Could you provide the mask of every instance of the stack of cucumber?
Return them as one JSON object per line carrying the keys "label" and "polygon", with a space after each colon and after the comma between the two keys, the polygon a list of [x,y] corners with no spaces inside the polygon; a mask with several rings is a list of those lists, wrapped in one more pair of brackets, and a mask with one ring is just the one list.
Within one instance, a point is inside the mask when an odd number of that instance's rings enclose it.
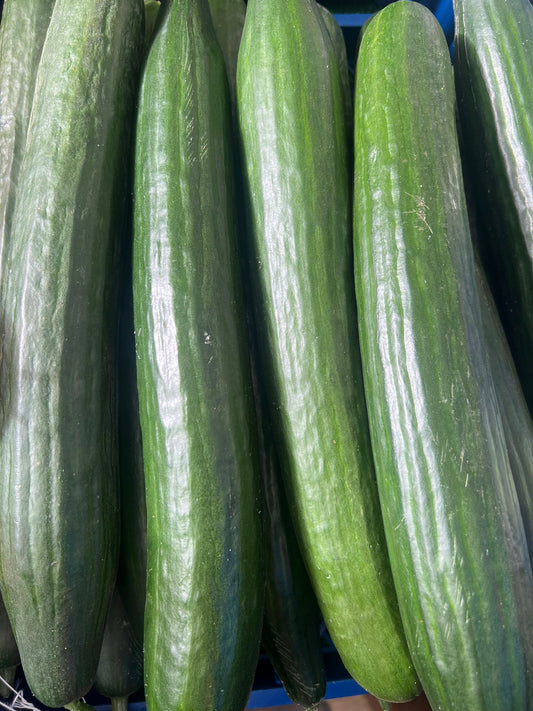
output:
{"label": "stack of cucumber", "polygon": [[333,14],[312,0],[5,0],[0,23],[0,604],[1,692],[7,696],[22,675],[40,708],[87,709],[92,692],[110,699],[113,711],[126,710],[130,695],[142,692],[148,711],[244,711],[263,649],[293,701],[315,710],[326,692],[323,641],[327,630],[349,674],[385,707],[425,694],[433,711],[530,711],[533,707],[533,142],[533,9],[528,0],[454,0],[456,27],[453,57],[433,12],[415,0],[397,0],[376,12],[362,30],[352,58]]}

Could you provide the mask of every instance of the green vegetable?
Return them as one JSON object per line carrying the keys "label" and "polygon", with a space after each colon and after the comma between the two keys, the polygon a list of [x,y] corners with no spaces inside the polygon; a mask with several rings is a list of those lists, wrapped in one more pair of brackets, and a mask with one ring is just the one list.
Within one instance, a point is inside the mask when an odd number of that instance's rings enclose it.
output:
{"label": "green vegetable", "polygon": [[266,581],[265,614],[262,638],[264,648],[290,699],[305,708],[316,707],[326,693],[326,678],[320,632],[322,617],[303,561],[290,517],[290,512],[283,487],[279,461],[272,439],[272,435],[263,418],[263,429],[260,441],[265,494],[264,514],[265,518],[265,575]]}
{"label": "green vegetable", "polygon": [[289,504],[302,554],[327,627],[348,671],[373,695],[404,702],[420,691],[405,643],[387,554],[372,459],[359,356],[352,265],[349,152],[350,138],[346,129],[342,84],[335,52],[315,0],[249,0],[238,61],[237,80],[237,105],[243,151],[244,180],[249,206],[250,239],[247,269],[253,289],[254,317],[260,339],[260,373],[268,394],[268,415],[272,420],[277,450],[288,491]]}
{"label": "green vegetable", "polygon": [[355,278],[364,379],[382,511],[401,613],[413,659],[432,709],[528,709],[527,677],[531,666],[531,631],[533,584],[527,546],[484,342],[456,128],[454,88],[448,46],[435,16],[421,4],[399,0],[373,17],[362,37],[356,70],[354,229]]}
{"label": "green vegetable", "polygon": [[251,381],[249,370],[234,213],[230,99],[223,57],[214,32],[207,0],[170,0],[161,7],[158,28],[146,62],[139,99],[135,162],[134,303],[139,401],[146,483],[148,564],[145,636],[145,692],[151,710],[210,709],[233,711],[244,709],[253,682],[259,649],[264,593],[259,486]]}
{"label": "green vegetable", "polygon": [[327,8],[320,4],[318,4],[325,25],[332,42],[336,54],[341,78],[345,110],[346,129],[349,136],[353,136],[353,90],[347,54],[347,44],[342,30],[334,16]]}
{"label": "green vegetable", "polygon": [[506,445],[518,497],[531,559],[533,560],[533,421],[524,396],[505,334],[483,268],[478,258],[476,262],[476,274],[480,296],[484,331],[501,415],[504,427]]}
{"label": "green vegetable", "polygon": [[209,0],[210,11],[217,39],[223,54],[231,97],[232,109],[235,105],[236,97],[236,74],[238,54],[246,13],[246,5],[244,0]]}
{"label": "green vegetable", "polygon": [[145,47],[148,49],[152,40],[161,3],[160,0],[144,0],[145,30]]}
{"label": "green vegetable", "polygon": [[[317,704],[324,696],[326,682],[320,635],[321,615],[298,547],[279,475],[279,464],[266,411],[259,369],[248,282],[244,273],[246,319],[248,323],[250,357],[258,435],[259,459],[264,491],[263,517],[264,521],[265,608],[262,636],[262,644],[291,700],[307,707]],[[210,6],[218,41],[222,49],[231,92],[235,135],[238,131],[235,112],[235,93],[237,58],[244,22],[246,6],[243,0],[210,0]],[[240,161],[235,159],[236,184],[242,187],[242,175]],[[242,210],[239,215],[240,240],[247,240]]]}
{"label": "green vegetable", "polygon": [[528,0],[454,0],[455,32],[453,60],[465,167],[470,176],[481,224],[483,228],[479,249],[516,365],[530,410],[533,414],[533,138],[531,128],[533,109],[533,8]]}
{"label": "green vegetable", "polygon": [[142,647],[137,638],[130,622],[119,592],[115,589],[107,616],[99,662],[94,681],[94,688],[102,695],[110,698],[112,711],[127,711],[128,701],[129,696],[143,687],[143,656]]}
{"label": "green vegetable", "polygon": [[0,462],[4,475],[0,481],[0,587],[17,642],[26,678],[35,696],[46,706],[59,707],[82,696],[91,686],[98,661],[106,613],[115,580],[118,545],[115,390],[117,321],[116,306],[117,207],[121,205],[129,119],[134,106],[138,60],[142,43],[142,2],[138,0],[58,0],[55,4],[39,64],[25,150],[20,172],[1,292],[2,354],[0,376],[2,395]]}

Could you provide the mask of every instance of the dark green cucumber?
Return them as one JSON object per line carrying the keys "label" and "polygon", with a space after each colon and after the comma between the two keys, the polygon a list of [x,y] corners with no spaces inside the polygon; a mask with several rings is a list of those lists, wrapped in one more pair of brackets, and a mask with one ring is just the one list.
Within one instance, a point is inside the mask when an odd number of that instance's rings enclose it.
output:
{"label": "dark green cucumber", "polygon": [[105,617],[115,581],[118,546],[118,523],[116,453],[116,300],[117,208],[122,198],[128,125],[135,98],[138,60],[142,46],[142,0],[58,0],[55,4],[40,60],[23,162],[21,166],[1,294],[2,351],[0,381],[2,396],[0,463],[4,474],[0,481],[0,587],[13,628],[26,678],[35,696],[44,704],[56,708],[83,696],[91,686],[98,661]]}
{"label": "dark green cucumber", "polygon": [[9,618],[3,601],[0,598],[0,676],[11,684],[14,674],[20,663],[20,656]]}
{"label": "dark green cucumber", "polygon": [[[129,146],[131,158],[124,176],[125,200],[121,230],[120,290],[119,299],[119,333],[118,356],[120,366],[118,376],[118,457],[120,504],[120,548],[116,588],[138,642],[142,649],[144,630],[144,611],[146,599],[146,528],[147,524],[145,483],[137,383],[135,344],[132,272],[133,226],[133,146]],[[147,8],[152,0],[144,0],[145,21],[144,48],[143,56],[147,56],[154,31],[154,24],[150,32],[146,27],[151,21],[146,19]]]}
{"label": "dark green cucumber", "polygon": [[324,696],[326,689],[326,678],[323,654],[321,646],[321,627],[322,617],[299,547],[282,483],[279,459],[272,440],[272,436],[264,420],[260,439],[261,463],[264,478],[265,556],[265,613],[262,637],[263,646],[285,690],[292,701],[306,708],[315,708]]}
{"label": "dark green cucumber", "polygon": [[148,49],[152,39],[161,4],[159,0],[144,0],[145,31],[145,47]]}
{"label": "dark green cucumber", "polygon": [[234,211],[230,98],[223,57],[214,32],[207,0],[170,0],[161,7],[158,26],[143,73],[138,110],[135,165],[134,300],[139,401],[146,483],[148,566],[144,651],[146,699],[151,710],[201,709],[244,710],[253,681],[259,650],[264,598],[259,481],[251,383],[248,365]]}
{"label": "dark green cucumber", "polygon": [[0,697],[6,699],[14,695],[15,691],[15,686],[19,665],[19,664],[5,668],[0,669]]}
{"label": "dark green cucumber", "polygon": [[479,259],[476,259],[476,273],[481,305],[484,332],[504,429],[508,455],[520,505],[531,560],[533,561],[533,420],[527,405],[513,359],[485,273]]}
{"label": "dark green cucumber", "polygon": [[531,632],[533,581],[522,520],[505,446],[504,434],[484,341],[455,120],[455,96],[449,52],[445,37],[433,13],[418,3],[399,0],[375,15],[365,30],[359,50],[355,87],[354,254],[360,337],[366,393],[381,504],[393,572],[405,630],[415,665],[432,709],[529,709],[528,677],[531,667]]}
{"label": "dark green cucumber", "polygon": [[119,592],[115,589],[107,616],[99,661],[94,682],[94,688],[100,694],[111,699],[111,711],[127,711],[129,697],[143,687],[143,653],[141,645],[130,622]]}
{"label": "dark green cucumber", "polygon": [[[320,635],[321,615],[298,546],[280,479],[279,460],[272,438],[271,428],[266,411],[258,363],[256,339],[250,305],[249,283],[244,269],[245,307],[249,333],[250,359],[257,425],[259,460],[264,492],[263,526],[265,578],[265,606],[262,636],[262,645],[291,700],[307,708],[315,706],[325,695],[326,682]],[[237,58],[244,23],[246,6],[243,0],[210,0],[210,7],[218,40],[224,56],[232,100],[235,136],[238,131],[235,110],[235,93]],[[241,241],[246,240],[246,231],[242,209],[238,215]],[[236,185],[242,186],[241,162],[236,158]]]}
{"label": "dark green cucumber", "polygon": [[120,545],[118,571],[116,584],[133,630],[141,647],[144,633],[144,614],[146,595],[146,530],[147,524],[145,483],[136,371],[131,262],[132,255],[130,240],[125,240],[122,252],[122,266],[121,308],[119,332],[119,357],[120,367],[118,383],[118,455],[120,502]]}
{"label": "dark green cucumber", "polygon": [[260,340],[260,373],[268,394],[268,416],[272,418],[277,451],[287,487],[291,513],[305,563],[327,627],[348,671],[372,694],[398,701],[411,699],[420,690],[403,634],[387,553],[372,459],[359,356],[352,266],[350,176],[342,84],[335,52],[315,0],[249,0],[238,61],[237,104],[243,152],[243,168],[249,206],[250,239],[247,269],[253,286],[254,316]]}
{"label": "dark green cucumber", "polygon": [[236,74],[238,54],[246,13],[246,4],[244,0],[209,0],[209,5],[214,28],[224,58],[230,91],[232,107],[235,107],[236,95]]}
{"label": "dark green cucumber", "polygon": [[479,247],[490,284],[509,342],[530,410],[533,414],[533,136],[531,128],[533,104],[533,8],[528,0],[454,0],[455,34],[453,59],[465,168],[470,175],[483,232]]}

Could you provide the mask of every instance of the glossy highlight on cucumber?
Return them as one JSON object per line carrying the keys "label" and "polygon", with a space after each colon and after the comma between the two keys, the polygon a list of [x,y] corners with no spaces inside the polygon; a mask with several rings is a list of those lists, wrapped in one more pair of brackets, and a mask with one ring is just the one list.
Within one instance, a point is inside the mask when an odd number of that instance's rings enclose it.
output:
{"label": "glossy highlight on cucumber", "polygon": [[162,6],[141,81],[135,151],[133,281],[138,390],[146,484],[147,522],[147,591],[144,646],[146,700],[151,711],[166,711],[207,708],[228,711],[244,709],[252,686],[258,657],[263,611],[264,585],[262,558],[260,486],[251,378],[249,369],[235,217],[230,97],[223,56],[215,35],[207,0],[170,0]]}
{"label": "glossy highlight on cucumber", "polygon": [[434,15],[421,4],[399,0],[375,15],[366,28],[359,48],[355,97],[354,238],[355,278],[365,388],[381,505],[400,610],[414,664],[432,708],[451,710],[529,709],[530,700],[532,575],[518,499],[507,454],[502,422],[485,346],[455,120],[455,94],[448,45]]}
{"label": "glossy highlight on cucumber", "polygon": [[260,371],[268,396],[268,409],[300,548],[328,630],[348,671],[365,689],[379,697],[402,702],[414,697],[420,689],[406,646],[388,559],[373,464],[358,347],[351,244],[351,174],[342,82],[336,54],[321,12],[314,0],[249,0],[237,69],[237,104],[249,225],[246,267],[252,287],[254,319],[259,337]]}

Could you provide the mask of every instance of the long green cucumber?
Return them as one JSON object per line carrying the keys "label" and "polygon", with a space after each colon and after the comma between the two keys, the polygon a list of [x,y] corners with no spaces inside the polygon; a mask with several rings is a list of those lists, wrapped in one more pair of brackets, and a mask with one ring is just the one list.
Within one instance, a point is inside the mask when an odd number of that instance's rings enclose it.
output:
{"label": "long green cucumber", "polygon": [[480,297],[484,332],[503,424],[508,454],[520,505],[531,560],[533,561],[533,419],[527,405],[508,343],[482,264],[476,259],[476,275]]}
{"label": "long green cucumber", "polygon": [[[118,355],[120,365],[118,375],[118,459],[120,502],[120,544],[118,570],[116,583],[117,591],[139,644],[142,648],[144,629],[144,613],[146,598],[146,574],[147,524],[145,483],[138,396],[134,320],[132,260],[133,240],[133,157],[133,144],[128,152],[131,157],[124,176],[125,200],[121,230],[120,289],[119,298],[119,332]],[[142,57],[146,58],[152,40],[155,26],[155,19],[146,16],[159,13],[159,3],[154,0],[143,0],[145,25]]]}
{"label": "long green cucumber", "polygon": [[244,710],[253,681],[259,650],[264,596],[259,481],[251,383],[248,362],[234,212],[230,98],[223,57],[214,32],[207,0],[170,0],[161,7],[158,26],[143,73],[139,102],[135,158],[134,301],[139,401],[146,483],[148,566],[145,630],[145,693],[150,710],[197,709]]}
{"label": "long green cucumber", "polygon": [[348,61],[346,40],[341,28],[332,12],[326,7],[318,3],[324,23],[333,44],[338,63],[342,86],[345,111],[345,118],[348,135],[353,136],[353,91]]}
{"label": "long green cucumber", "polygon": [[145,31],[145,46],[147,51],[151,42],[156,25],[157,19],[161,5],[160,0],[144,0]]}
{"label": "long green cucumber", "polygon": [[[282,684],[292,701],[307,708],[315,706],[325,695],[326,682],[320,635],[321,615],[303,562],[290,518],[290,514],[280,479],[279,460],[272,436],[259,369],[256,339],[250,305],[249,284],[244,270],[245,307],[249,333],[249,350],[257,425],[259,461],[264,493],[263,526],[265,581],[265,606],[261,642]],[[232,100],[235,136],[239,132],[236,120],[236,73],[238,53],[244,24],[246,7],[244,0],[209,0],[216,34],[224,56]],[[242,172],[238,154],[238,145],[235,145],[236,186],[242,186]],[[241,244],[246,238],[246,228],[242,208],[238,215]]]}
{"label": "long green cucumber", "polygon": [[342,86],[337,60],[320,11],[314,0],[249,0],[238,61],[237,80],[237,108],[242,141],[244,178],[249,206],[249,251],[247,269],[253,289],[254,315],[260,339],[260,372],[268,394],[269,410],[300,547],[327,627],[349,672],[369,691],[379,697],[405,702],[420,690],[405,643],[387,554],[372,459],[357,340],[357,327],[352,268],[350,174]]}
{"label": "long green cucumber", "polygon": [[130,623],[141,646],[144,633],[144,613],[146,597],[146,574],[147,524],[145,482],[136,371],[131,263],[132,255],[131,240],[125,240],[122,252],[122,266],[121,307],[119,333],[119,356],[120,368],[118,382],[118,457],[120,500],[120,542],[117,587]]}
{"label": "long green cucumber", "polygon": [[432,709],[528,709],[532,698],[527,688],[531,667],[531,632],[533,581],[523,525],[505,446],[503,429],[484,345],[455,118],[455,98],[451,63],[445,37],[432,12],[418,3],[399,0],[375,15],[364,32],[358,55],[355,98],[354,242],[355,276],[365,386],[381,504],[391,561],[402,617],[414,662]]}
{"label": "long green cucumber", "polygon": [[94,680],[94,688],[100,694],[110,699],[112,711],[127,711],[129,696],[143,687],[143,656],[142,645],[139,641],[132,626],[118,590],[115,589],[107,615],[99,661]]}
{"label": "long green cucumber", "polygon": [[2,354],[0,375],[2,398],[0,465],[4,473],[0,481],[0,587],[13,628],[26,678],[35,696],[44,704],[56,708],[80,697],[90,688],[98,661],[105,618],[115,579],[118,547],[118,524],[116,450],[116,302],[117,206],[121,205],[129,119],[133,109],[142,36],[142,1],[58,0],[55,4],[39,64],[24,156],[21,166],[1,294]]}
{"label": "long green cucumber", "polygon": [[529,407],[533,414],[533,135],[531,127],[533,107],[533,8],[528,0],[454,0],[455,30],[453,63],[462,136],[462,150],[466,169],[469,173],[483,230],[479,248],[494,296],[511,348]]}

